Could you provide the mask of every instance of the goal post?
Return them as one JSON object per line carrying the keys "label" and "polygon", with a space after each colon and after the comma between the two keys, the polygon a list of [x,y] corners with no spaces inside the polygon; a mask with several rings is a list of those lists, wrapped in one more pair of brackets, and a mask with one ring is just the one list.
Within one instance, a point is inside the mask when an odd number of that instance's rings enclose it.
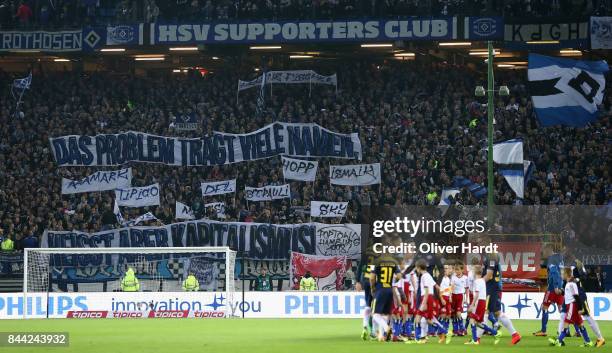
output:
{"label": "goal post", "polygon": [[199,288],[192,291],[211,292],[220,292],[224,294],[226,317],[230,317],[230,307],[235,293],[235,272],[236,252],[228,247],[149,247],[127,248],[118,247],[114,248],[24,248],[23,315],[27,319],[28,296],[45,295],[49,306],[49,293],[60,292],[124,292],[121,283],[129,268],[134,273],[138,281],[138,288],[131,288],[131,291],[144,292],[183,292],[183,282],[189,274],[193,274],[199,282]]}

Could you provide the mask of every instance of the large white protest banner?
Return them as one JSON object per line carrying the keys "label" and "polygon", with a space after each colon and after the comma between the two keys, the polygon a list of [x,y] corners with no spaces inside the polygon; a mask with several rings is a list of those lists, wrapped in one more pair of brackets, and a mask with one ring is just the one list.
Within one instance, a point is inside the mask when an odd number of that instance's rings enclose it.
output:
{"label": "large white protest banner", "polygon": [[131,186],[132,172],[131,167],[114,171],[98,171],[79,180],[73,180],[65,178],[62,178],[62,194],[70,194],[90,192],[96,192],[112,190]]}
{"label": "large white protest banner", "polygon": [[372,164],[330,166],[330,183],[336,185],[363,186],[377,184],[381,184],[381,172],[380,163],[376,163]]}
{"label": "large white protest banner", "polygon": [[142,187],[122,188],[115,189],[115,198],[119,206],[136,207],[141,207],[159,205],[160,203],[160,187],[158,183]]}
{"label": "large white protest banner", "polygon": [[[288,224],[276,224],[244,222],[222,222],[202,219],[170,224],[162,226],[148,226],[114,229],[92,233],[76,231],[60,231],[46,230],[41,239],[41,247],[65,248],[114,247],[180,247],[203,246],[228,246],[237,251],[244,252],[245,258],[256,259],[268,259],[272,260],[289,259],[290,251],[298,251],[309,254],[334,255],[339,251],[347,250],[346,256],[351,256],[357,249],[355,237],[360,234],[360,225],[352,225],[340,224],[326,225],[318,223]],[[98,254],[83,255],[83,266],[96,263],[100,266]],[[63,261],[70,262],[70,258],[61,258],[54,265],[61,266]],[[346,239],[350,240],[351,247],[349,247]],[[142,256],[136,253],[133,257]]]}
{"label": "large white protest banner", "polygon": [[215,202],[211,203],[208,203],[204,205],[205,210],[212,209],[216,212],[216,217],[223,219],[225,218],[225,210],[226,206],[224,202]]}
{"label": "large white protest banner", "polygon": [[[290,70],[286,71],[270,71],[266,72],[265,84],[310,84],[337,85],[337,76],[336,74],[325,76],[327,75],[321,75],[312,70]],[[262,86],[263,75],[261,75],[252,81],[246,81],[238,80],[238,92],[249,88]]]}
{"label": "large white protest banner", "polygon": [[315,223],[316,245],[316,254],[328,256],[343,255],[353,259],[359,259],[361,255],[361,224],[333,224]]}
{"label": "large white protest banner", "polygon": [[132,131],[116,134],[102,134],[94,136],[72,135],[50,138],[50,142],[54,157],[59,166],[106,166],[121,165],[128,162],[159,163],[174,166],[205,166],[222,165],[268,158],[281,155],[312,158],[323,157],[361,160],[362,154],[362,147],[357,133],[343,134],[334,132],[313,123],[295,123],[275,122],[250,133],[238,134],[215,132],[211,135],[197,138],[167,137]]}
{"label": "large white protest banner", "polygon": [[270,185],[259,188],[249,187],[245,187],[245,199],[249,201],[269,201],[273,200],[286,198],[290,198],[290,187],[288,183],[283,185]]}
{"label": "large white protest banner", "polygon": [[344,217],[348,208],[348,202],[338,202],[316,201],[311,201],[310,206],[310,213],[311,217],[323,217],[327,218],[336,217]]}
{"label": "large white protest banner", "polygon": [[182,219],[191,220],[195,219],[195,217],[193,211],[190,206],[189,206],[178,201],[176,201],[175,206],[175,218],[178,219]]}
{"label": "large white protest banner", "polygon": [[220,194],[235,193],[236,191],[236,178],[231,180],[220,181],[208,182],[201,182],[201,191],[203,197],[207,196],[222,195]]}
{"label": "large white protest banner", "polygon": [[297,159],[282,156],[282,161],[283,175],[285,179],[294,180],[307,181],[311,182],[315,180],[318,167],[318,161],[313,161]]}

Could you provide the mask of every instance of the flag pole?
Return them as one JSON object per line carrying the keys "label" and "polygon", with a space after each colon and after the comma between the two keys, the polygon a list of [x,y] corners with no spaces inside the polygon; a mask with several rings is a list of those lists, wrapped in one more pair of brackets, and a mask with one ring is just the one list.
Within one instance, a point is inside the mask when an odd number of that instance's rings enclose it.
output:
{"label": "flag pole", "polygon": [[487,128],[488,132],[487,137],[488,144],[487,163],[487,179],[488,183],[487,188],[487,217],[490,230],[494,223],[494,183],[493,160],[493,131],[494,109],[494,91],[493,60],[494,53],[493,48],[492,41],[488,41],[488,79],[487,96],[488,100],[487,105]]}

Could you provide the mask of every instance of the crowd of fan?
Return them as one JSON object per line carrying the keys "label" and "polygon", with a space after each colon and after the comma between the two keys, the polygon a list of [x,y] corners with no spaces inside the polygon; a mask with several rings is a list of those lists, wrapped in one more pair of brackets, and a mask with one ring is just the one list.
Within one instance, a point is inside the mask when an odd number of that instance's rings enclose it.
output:
{"label": "crowd of fan", "polygon": [[198,0],[4,0],[0,0],[0,29],[18,28],[22,29],[79,27],[85,25],[102,25],[123,23],[167,21],[202,21],[236,19],[249,20],[358,18],[373,17],[469,15],[494,15],[508,17],[569,17],[611,14],[612,0],[400,0]]}
{"label": "crowd of fan", "polygon": [[[368,62],[351,62],[351,65],[338,65],[339,91],[323,86],[315,86],[310,97],[307,87],[296,85],[267,92],[265,116],[255,115],[258,90],[243,91],[236,103],[236,83],[238,78],[249,79],[255,74],[251,68],[218,70],[203,77],[199,73],[154,77],[125,76],[108,73],[87,74],[74,72],[46,73],[35,69],[32,87],[26,93],[16,118],[14,113],[15,101],[7,87],[2,93],[0,108],[0,231],[16,240],[19,248],[25,240],[40,236],[45,229],[62,230],[98,231],[118,226],[113,210],[113,192],[61,195],[61,177],[77,179],[92,173],[96,168],[58,167],[52,156],[48,138],[72,134],[91,135],[132,130],[168,136],[199,136],[216,131],[243,133],[253,131],[273,121],[314,122],[339,133],[358,132],[363,146],[364,163],[381,162],[383,169],[383,184],[370,187],[346,187],[329,185],[329,164],[355,163],[351,161],[322,159],[315,183],[291,182],[291,199],[271,202],[244,202],[243,187],[284,183],[279,158],[211,167],[177,167],[155,164],[133,163],[133,187],[160,182],[162,192],[161,207],[122,209],[124,218],[131,219],[150,210],[165,224],[175,222],[175,200],[192,206],[196,217],[218,219],[211,209],[204,209],[205,202],[222,201],[227,203],[226,220],[283,223],[309,222],[308,212],[304,212],[310,200],[350,201],[348,216],[338,221],[361,222],[361,210],[369,207],[438,204],[442,188],[450,186],[454,176],[463,176],[486,186],[486,119],[483,105],[474,98],[474,87],[485,79],[464,67],[414,62],[379,66]],[[586,129],[562,128],[538,128],[525,87],[526,71],[507,71],[496,78],[510,87],[511,95],[496,104],[496,142],[522,136],[525,142],[525,158],[534,161],[535,171],[526,187],[524,204],[587,205],[607,205],[612,199],[609,141],[612,96],[607,94],[599,121]],[[238,194],[201,199],[200,181],[238,179]],[[189,108],[197,113],[202,123],[198,131],[182,132],[172,128],[174,116]],[[496,176],[496,204],[514,204],[519,202],[502,177]],[[480,205],[486,202],[464,189],[453,202],[465,205]],[[310,67],[326,75],[336,71],[330,67]],[[11,82],[12,77],[0,73],[2,82]]]}

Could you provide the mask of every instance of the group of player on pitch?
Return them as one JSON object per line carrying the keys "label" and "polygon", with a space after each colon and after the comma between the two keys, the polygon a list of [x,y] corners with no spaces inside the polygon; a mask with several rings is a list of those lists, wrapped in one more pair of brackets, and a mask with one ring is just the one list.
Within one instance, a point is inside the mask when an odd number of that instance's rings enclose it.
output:
{"label": "group of player on pitch", "polygon": [[[421,344],[427,343],[428,337],[437,335],[440,343],[449,344],[453,336],[466,336],[470,328],[471,338],[464,344],[479,345],[481,337],[485,334],[493,336],[493,344],[499,344],[502,324],[510,333],[512,346],[520,342],[521,336],[514,327],[511,320],[502,311],[501,299],[502,295],[501,268],[497,255],[491,254],[482,263],[476,262],[467,267],[461,262],[447,262],[437,283],[428,271],[427,261],[420,259],[413,264],[405,263],[403,271],[397,264],[390,262],[368,267],[364,274],[363,287],[367,305],[364,313],[362,339],[370,339]],[[584,346],[594,346],[601,347],[605,342],[598,329],[594,330],[599,337],[596,343],[591,342],[582,324],[581,314],[588,315],[588,308],[586,304],[586,294],[580,294],[579,286],[569,270],[569,276],[564,269],[565,293],[565,304],[558,307],[566,309],[567,315],[562,315],[565,329],[559,332],[559,338],[550,340],[553,345],[561,346],[569,324],[576,323],[578,331],[585,340]],[[548,291],[545,297],[545,302],[550,298],[558,300],[558,290],[552,298]],[[464,323],[464,297],[467,301],[467,317]]]}
{"label": "group of player on pitch", "polygon": [[[575,261],[572,265],[565,267],[559,260],[559,255],[554,255],[548,258],[547,275],[547,288],[542,305],[542,323],[541,330],[533,334],[536,336],[547,336],[547,325],[549,318],[549,307],[554,303],[560,312],[560,317],[558,329],[558,336],[554,338],[549,338],[550,345],[561,347],[565,345],[565,338],[570,336],[569,326],[573,325],[577,335],[583,338],[584,342],[581,346],[590,347],[594,346],[599,347],[605,346],[605,340],[597,323],[591,315],[589,307],[586,293],[582,287],[580,279],[584,277],[586,272],[582,263]],[[583,323],[586,320],[597,339],[595,343],[591,341],[587,331]]]}

